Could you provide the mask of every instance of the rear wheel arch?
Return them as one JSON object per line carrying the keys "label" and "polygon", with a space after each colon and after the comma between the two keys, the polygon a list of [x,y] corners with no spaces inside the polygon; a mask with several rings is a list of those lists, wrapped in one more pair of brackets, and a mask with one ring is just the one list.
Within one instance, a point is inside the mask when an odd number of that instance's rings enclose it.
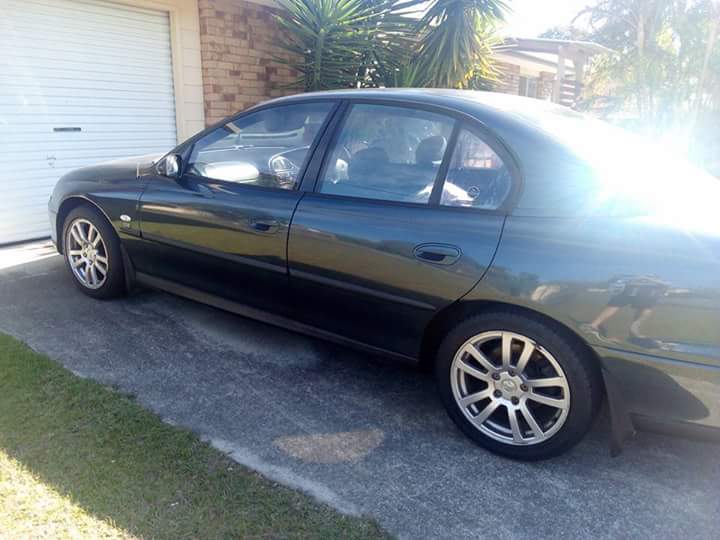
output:
{"label": "rear wheel arch", "polygon": [[463,319],[448,332],[437,351],[434,367],[435,380],[441,399],[450,418],[471,440],[491,451],[510,458],[530,461],[552,458],[572,448],[583,438],[593,423],[603,399],[602,375],[597,365],[576,343],[550,324],[521,310],[508,308],[483,310]]}
{"label": "rear wheel arch", "polygon": [[590,358],[597,368],[599,373],[601,369],[601,361],[597,354],[584,339],[571,328],[556,319],[535,310],[513,304],[494,301],[474,300],[457,302],[445,308],[435,315],[424,332],[420,353],[420,363],[423,368],[431,369],[441,342],[447,333],[464,320],[473,316],[493,311],[498,311],[523,315],[547,326],[566,339]]}

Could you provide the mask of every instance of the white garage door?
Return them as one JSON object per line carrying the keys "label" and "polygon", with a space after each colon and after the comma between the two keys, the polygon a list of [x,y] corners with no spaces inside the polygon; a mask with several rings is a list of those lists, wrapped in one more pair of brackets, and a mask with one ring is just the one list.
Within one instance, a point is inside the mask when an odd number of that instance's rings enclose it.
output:
{"label": "white garage door", "polygon": [[58,178],[73,169],[107,160],[169,150],[176,144],[176,133],[169,21],[167,12],[139,9],[101,0],[0,0],[0,244],[48,236],[47,201]]}

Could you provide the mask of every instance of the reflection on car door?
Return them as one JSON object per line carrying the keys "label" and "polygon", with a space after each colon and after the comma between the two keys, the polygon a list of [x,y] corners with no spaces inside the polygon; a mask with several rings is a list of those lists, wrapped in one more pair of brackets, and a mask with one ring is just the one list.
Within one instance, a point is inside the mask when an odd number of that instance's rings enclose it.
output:
{"label": "reflection on car door", "polygon": [[288,226],[301,194],[296,188],[297,181],[316,139],[334,106],[332,102],[311,102],[272,107],[243,115],[210,132],[195,142],[186,162],[183,176],[178,180],[158,176],[151,179],[140,201],[143,243],[142,253],[134,255],[139,271],[268,310],[281,310],[287,299],[287,273],[286,254]]}
{"label": "reflection on car door", "polygon": [[[510,176],[499,158],[492,160],[480,152],[497,157],[488,146],[457,146],[453,152],[454,142],[467,140],[459,120],[435,112],[395,106],[357,103],[350,107],[329,150],[314,192],[306,194],[299,204],[291,226],[288,254],[292,295],[305,322],[355,340],[411,357],[418,355],[422,332],[434,314],[463,296],[481,279],[491,262],[500,238],[505,215],[498,210],[504,201],[496,199],[477,200],[488,194],[487,181],[511,183]],[[446,172],[465,180],[451,186],[452,196],[444,195],[440,204]],[[478,186],[469,180],[475,174]]]}

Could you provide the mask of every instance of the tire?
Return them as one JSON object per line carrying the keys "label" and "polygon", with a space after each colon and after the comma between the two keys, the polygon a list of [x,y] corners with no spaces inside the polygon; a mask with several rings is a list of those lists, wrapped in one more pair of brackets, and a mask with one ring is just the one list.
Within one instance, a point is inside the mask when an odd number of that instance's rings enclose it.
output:
{"label": "tire", "polygon": [[[126,293],[124,268],[119,239],[114,229],[102,213],[96,208],[90,205],[84,204],[70,211],[63,224],[63,250],[66,263],[75,284],[84,294],[97,299],[108,299],[122,296]],[[93,235],[88,240],[87,235]]]}
{"label": "tire", "polygon": [[508,310],[488,312],[465,319],[448,333],[439,347],[435,365],[435,375],[442,401],[450,417],[469,438],[494,453],[517,460],[533,461],[551,458],[566,452],[581,440],[591,425],[602,399],[603,390],[599,368],[593,358],[583,348],[547,324],[518,312]]}

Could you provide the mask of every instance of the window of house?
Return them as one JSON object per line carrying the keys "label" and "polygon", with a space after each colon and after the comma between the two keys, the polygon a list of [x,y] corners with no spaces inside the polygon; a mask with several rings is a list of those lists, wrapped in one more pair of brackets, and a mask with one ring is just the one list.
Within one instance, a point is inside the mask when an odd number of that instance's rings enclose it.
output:
{"label": "window of house", "polygon": [[298,176],[308,156],[310,148],[334,104],[326,102],[287,105],[266,109],[237,118],[209,133],[195,143],[188,164],[188,173],[214,180],[238,184],[289,189],[294,189],[299,180]]}
{"label": "window of house", "polygon": [[321,193],[382,200],[418,203],[427,203],[444,156],[454,123],[453,119],[443,115],[416,109],[381,105],[359,104],[353,105],[341,128],[339,135],[331,151],[318,189]]}
{"label": "window of house", "polygon": [[538,78],[532,77],[525,77],[521,76],[519,82],[519,95],[529,97],[537,97],[538,93]]}
{"label": "window of house", "polygon": [[510,172],[503,161],[481,137],[467,129],[462,129],[459,134],[443,187],[441,198],[441,205],[463,207],[468,207],[489,210],[495,210],[502,206],[510,193],[512,182],[512,178]]}

